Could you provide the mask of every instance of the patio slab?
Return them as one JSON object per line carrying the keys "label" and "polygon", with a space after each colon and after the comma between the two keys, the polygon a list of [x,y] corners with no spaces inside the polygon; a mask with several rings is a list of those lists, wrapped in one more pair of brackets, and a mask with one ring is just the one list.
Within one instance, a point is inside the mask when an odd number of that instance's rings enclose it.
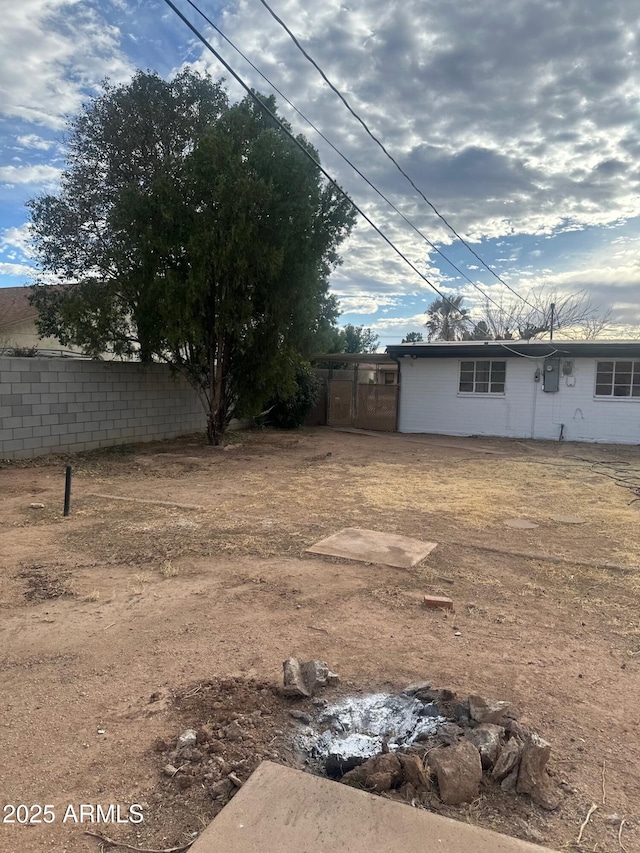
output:
{"label": "patio slab", "polygon": [[471,853],[545,853],[548,849],[441,816],[296,770],[269,762],[263,762],[236,795],[225,807],[190,848],[190,853],[335,853],[347,850],[351,853]]}
{"label": "patio slab", "polygon": [[346,528],[333,535],[318,542],[306,549],[310,553],[338,557],[370,563],[377,563],[400,568],[411,568],[421,561],[436,547],[437,543],[422,541],[414,538],[359,528]]}

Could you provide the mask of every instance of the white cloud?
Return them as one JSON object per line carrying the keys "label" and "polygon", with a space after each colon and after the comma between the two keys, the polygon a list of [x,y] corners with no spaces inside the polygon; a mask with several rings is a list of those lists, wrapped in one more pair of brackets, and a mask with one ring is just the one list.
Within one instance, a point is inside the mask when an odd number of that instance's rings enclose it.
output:
{"label": "white cloud", "polygon": [[50,185],[55,183],[59,178],[61,173],[61,169],[47,165],[29,165],[25,166],[0,166],[0,183],[15,185],[18,184],[43,184]]}
{"label": "white cloud", "polygon": [[338,297],[340,301],[340,307],[343,313],[368,314],[374,314],[385,306],[392,306],[396,304],[397,299],[382,295],[372,295],[364,293],[358,295],[342,296],[338,293]]}
{"label": "white cloud", "polygon": [[44,139],[36,134],[33,133],[17,137],[17,142],[20,146],[31,149],[43,150],[44,151],[49,150],[54,144],[53,142]]}
{"label": "white cloud", "polygon": [[[0,236],[0,252],[5,252],[9,249],[17,249],[22,256],[26,258],[34,257],[30,241],[30,228],[29,223],[25,223],[21,226],[17,227],[11,227],[3,230]],[[7,257],[12,257],[8,253]]]}
{"label": "white cloud", "polygon": [[66,116],[78,110],[88,89],[94,88],[105,75],[119,80],[130,74],[130,66],[120,51],[120,33],[106,22],[89,4],[75,0],[21,0],[21,2],[3,4],[0,34],[0,91],[2,95],[2,112],[4,116],[59,130],[64,127]]}
{"label": "white cloud", "polygon": [[23,264],[10,263],[0,262],[0,275],[15,276],[26,276],[30,277],[33,276],[34,272],[33,268]]}

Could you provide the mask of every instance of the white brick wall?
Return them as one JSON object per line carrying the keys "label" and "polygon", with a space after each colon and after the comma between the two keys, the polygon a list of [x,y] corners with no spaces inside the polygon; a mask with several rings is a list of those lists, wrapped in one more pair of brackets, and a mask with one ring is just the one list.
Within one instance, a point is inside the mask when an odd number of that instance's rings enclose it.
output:
{"label": "white brick wall", "polygon": [[432,433],[455,435],[489,435],[521,438],[558,439],[562,423],[564,440],[640,444],[640,398],[594,399],[596,358],[571,358],[574,366],[572,379],[561,375],[558,393],[544,393],[541,382],[534,382],[535,369],[543,370],[543,359],[507,358],[506,390],[504,396],[460,395],[458,389],[460,358],[431,358],[401,359],[401,380],[399,428],[401,432]]}
{"label": "white brick wall", "polygon": [[0,358],[0,458],[26,458],[61,450],[74,452],[135,441],[156,440],[205,429],[205,415],[194,391],[182,378],[172,378],[167,365],[42,358]]}

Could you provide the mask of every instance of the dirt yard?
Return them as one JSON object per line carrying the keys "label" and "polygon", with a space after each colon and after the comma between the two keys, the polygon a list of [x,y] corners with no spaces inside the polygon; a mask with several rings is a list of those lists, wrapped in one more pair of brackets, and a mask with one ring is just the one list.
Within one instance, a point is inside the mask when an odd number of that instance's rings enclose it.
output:
{"label": "dirt yard", "polygon": [[[262,758],[292,762],[290,740],[297,724],[279,690],[284,657],[321,658],[342,677],[338,692],[396,689],[427,678],[436,686],[508,701],[554,747],[550,768],[563,793],[559,810],[547,813],[524,798],[486,790],[471,806],[438,808],[443,813],[561,849],[640,852],[640,505],[639,492],[622,486],[640,484],[640,452],[631,448],[454,438],[362,435],[319,428],[290,433],[262,431],[233,434],[226,450],[208,448],[199,437],[26,463],[0,463],[0,804],[51,805],[52,823],[0,825],[0,851],[98,851],[109,848],[86,829],[147,849],[187,845],[221,808],[198,783],[178,785],[162,773],[172,743],[183,728],[208,726],[219,733],[220,767],[244,780]],[[436,550],[416,569],[404,570],[305,554],[306,547],[344,527],[364,527],[438,542]],[[70,804],[120,805],[124,822],[131,803],[142,804],[144,822],[97,824],[62,817]],[[453,597],[456,612],[427,611],[421,603],[426,592]],[[74,466],[71,517],[62,519],[64,465]],[[225,743],[224,730],[238,720],[247,734],[243,744]],[[516,517],[538,523],[535,529],[513,529],[504,523]],[[575,844],[590,805],[598,807]],[[586,523],[571,524],[552,516],[580,516]]]}

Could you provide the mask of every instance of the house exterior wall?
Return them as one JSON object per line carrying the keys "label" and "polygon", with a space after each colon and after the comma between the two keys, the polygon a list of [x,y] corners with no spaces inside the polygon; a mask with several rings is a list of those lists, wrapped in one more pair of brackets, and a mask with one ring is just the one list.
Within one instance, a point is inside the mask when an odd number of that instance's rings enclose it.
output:
{"label": "house exterior wall", "polygon": [[406,433],[434,433],[454,435],[483,435],[558,440],[563,425],[563,439],[571,441],[603,442],[640,444],[640,398],[595,398],[596,361],[611,359],[604,355],[600,358],[570,358],[574,368],[571,377],[560,376],[559,392],[549,393],[543,391],[543,383],[534,381],[536,369],[543,371],[544,359],[507,357],[505,395],[459,394],[459,365],[461,360],[473,360],[472,356],[461,358],[429,358],[401,359],[401,379],[399,431]]}
{"label": "house exterior wall", "polygon": [[63,348],[60,342],[57,338],[40,338],[39,339],[34,320],[26,320],[6,326],[0,329],[0,352],[6,348],[36,348],[41,351],[46,350],[73,350],[73,347],[67,347]]}
{"label": "house exterior wall", "polygon": [[204,412],[194,391],[182,378],[172,378],[167,365],[43,358],[0,358],[0,458],[16,459],[32,457],[55,451],[79,451],[131,442],[165,439],[189,432],[204,430],[207,424]]}

